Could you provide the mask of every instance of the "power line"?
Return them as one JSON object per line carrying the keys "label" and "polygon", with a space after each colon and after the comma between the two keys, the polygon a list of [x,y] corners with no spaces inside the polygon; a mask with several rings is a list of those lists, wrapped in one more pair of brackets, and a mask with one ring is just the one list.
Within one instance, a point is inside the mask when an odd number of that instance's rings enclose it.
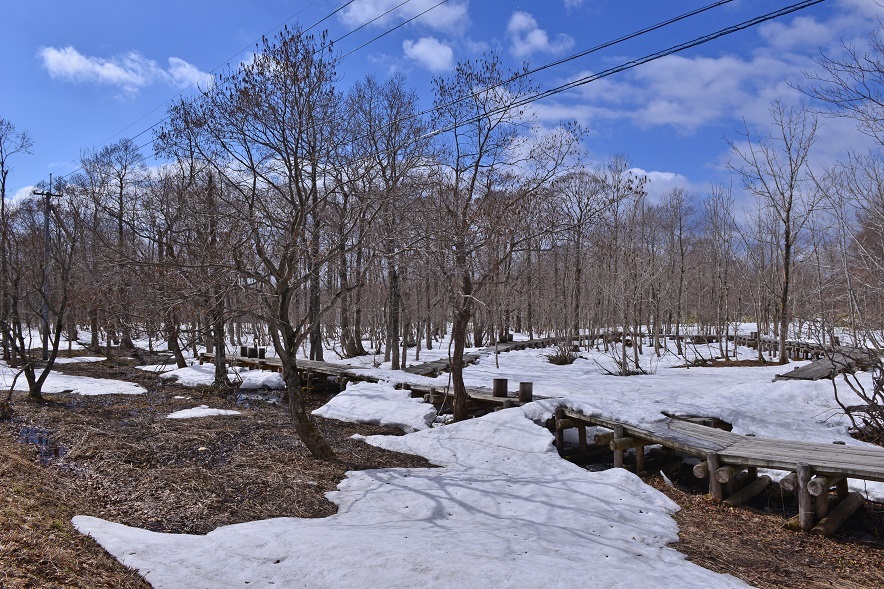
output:
{"label": "power line", "polygon": [[[474,117],[459,124],[468,124],[477,122],[487,116],[497,114],[506,110],[517,108],[560,93],[592,82],[686,50],[763,23],[810,7],[826,0],[805,0],[774,11],[742,22],[717,31],[645,56],[579,79],[537,93],[501,107],[488,111],[485,115]],[[427,138],[456,129],[456,124],[442,129],[437,129],[427,134]],[[479,96],[480,92],[471,96]]]}

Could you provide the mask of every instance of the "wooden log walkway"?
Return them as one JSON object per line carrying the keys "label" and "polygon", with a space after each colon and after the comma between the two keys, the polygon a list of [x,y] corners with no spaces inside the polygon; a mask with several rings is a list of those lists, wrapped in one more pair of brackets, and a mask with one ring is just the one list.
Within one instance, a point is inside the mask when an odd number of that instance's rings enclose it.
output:
{"label": "wooden log walkway", "polygon": [[784,374],[776,375],[775,380],[807,380],[814,381],[824,379],[833,379],[839,374],[846,372],[850,373],[868,368],[871,364],[873,359],[869,352],[861,349],[857,350],[842,349],[844,351],[827,352],[825,356],[814,361],[809,364],[792,370]]}
{"label": "wooden log walkway", "polygon": [[[846,519],[843,512],[856,509],[861,503],[847,492],[847,478],[884,482],[884,448],[817,443],[745,436],[681,419],[670,418],[642,426],[564,408],[557,410],[554,418],[559,450],[563,450],[563,430],[572,427],[600,426],[612,430],[609,446],[614,452],[614,466],[623,466],[625,449],[636,448],[636,471],[643,470],[645,446],[657,444],[676,452],[703,460],[693,472],[709,479],[710,493],[716,500],[739,504],[763,490],[770,480],[757,482],[757,468],[767,468],[791,472],[797,480],[795,486],[799,499],[799,524],[805,531],[829,535]],[[838,513],[839,524],[835,518],[836,507],[829,516],[831,488],[844,506]],[[585,441],[585,432],[579,437]]]}

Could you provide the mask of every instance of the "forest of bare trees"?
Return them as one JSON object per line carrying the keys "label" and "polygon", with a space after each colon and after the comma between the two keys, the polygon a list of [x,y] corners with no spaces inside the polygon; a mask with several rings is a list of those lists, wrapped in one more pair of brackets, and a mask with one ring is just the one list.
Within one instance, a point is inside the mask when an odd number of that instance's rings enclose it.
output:
{"label": "forest of bare trees", "polygon": [[[153,168],[130,139],[82,153],[79,172],[44,190],[61,196],[7,205],[6,180],[11,167],[32,148],[28,136],[0,118],[3,360],[23,369],[34,399],[60,348],[80,330],[92,334],[86,343],[109,354],[132,353],[138,340],[171,352],[183,367],[186,349],[216,351],[216,386],[228,386],[224,350],[247,344],[271,345],[281,359],[293,420],[314,456],[330,457],[332,450],[315,431],[302,403],[296,357],[321,359],[329,348],[346,357],[374,352],[402,368],[450,332],[453,390],[463,393],[463,348],[490,345],[516,331],[533,336],[564,335],[609,348],[621,375],[640,371],[641,345],[662,353],[662,338],[686,332],[725,336],[749,321],[763,334],[780,338],[781,359],[787,338],[809,338],[826,343],[838,336],[880,347],[884,315],[884,167],[880,151],[857,153],[824,170],[813,167],[815,132],[826,116],[850,116],[881,145],[883,45],[873,36],[873,57],[853,52],[842,62],[822,58],[824,74],[809,82],[807,93],[831,108],[820,113],[772,103],[769,129],[746,128],[732,137],[733,188],[715,185],[706,195],[674,189],[658,200],[649,196],[647,178],[635,172],[625,154],[589,164],[583,151],[584,131],[571,121],[540,131],[521,100],[534,86],[524,72],[507,70],[496,55],[458,65],[454,72],[435,81],[434,107],[425,114],[402,76],[379,80],[369,77],[341,90],[328,40],[289,29],[269,40],[251,62],[218,76],[212,88],[173,106],[153,145],[165,164]],[[455,418],[465,416],[464,395],[456,395]],[[41,358],[39,336],[48,338],[49,358]],[[49,330],[42,327],[44,302],[49,312]],[[732,353],[722,336],[722,355]]]}

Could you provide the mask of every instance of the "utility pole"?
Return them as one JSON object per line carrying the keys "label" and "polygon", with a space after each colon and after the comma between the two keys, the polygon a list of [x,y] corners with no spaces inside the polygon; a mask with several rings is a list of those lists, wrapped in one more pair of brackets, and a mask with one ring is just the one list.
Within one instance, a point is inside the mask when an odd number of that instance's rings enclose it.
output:
{"label": "utility pole", "polygon": [[33,191],[32,195],[44,197],[44,233],[43,256],[43,267],[41,291],[43,300],[42,305],[42,320],[43,324],[42,343],[42,360],[47,361],[49,357],[48,349],[49,337],[49,308],[48,304],[49,292],[47,276],[48,272],[48,262],[50,239],[50,209],[51,205],[50,200],[51,197],[62,197],[61,193],[52,193],[52,174],[50,174],[49,187],[48,191]]}

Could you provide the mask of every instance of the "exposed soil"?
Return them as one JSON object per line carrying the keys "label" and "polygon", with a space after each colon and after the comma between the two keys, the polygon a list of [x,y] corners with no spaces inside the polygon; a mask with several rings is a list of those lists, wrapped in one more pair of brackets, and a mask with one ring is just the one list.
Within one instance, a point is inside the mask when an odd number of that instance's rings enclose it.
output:
{"label": "exposed soil", "polygon": [[681,509],[674,517],[680,528],[680,542],[673,546],[694,562],[706,568],[738,577],[755,586],[766,589],[797,587],[809,589],[826,588],[870,588],[884,587],[884,505],[869,502],[848,520],[831,539],[786,529],[786,518],[797,514],[797,498],[782,491],[776,483],[747,505],[735,509],[715,502],[705,493],[705,484],[700,484],[685,466],[680,474],[674,475],[675,486],[667,485],[660,476],[651,477],[648,482],[678,503]]}
{"label": "exposed soil", "polygon": [[[165,382],[124,362],[63,365],[63,373],[136,381],[150,391],[140,396],[98,396],[52,395],[49,405],[36,405],[19,393],[13,396],[14,419],[0,424],[0,589],[26,587],[147,587],[141,578],[106,554],[94,541],[77,533],[69,521],[74,514],[86,514],[157,531],[202,534],[222,525],[281,516],[323,517],[334,513],[336,507],[323,496],[343,479],[346,471],[372,468],[429,466],[422,458],[385,451],[351,439],[352,434],[399,434],[396,430],[315,419],[339,456],[335,462],[313,460],[294,433],[286,408],[259,402],[243,407],[213,391],[192,389]],[[649,481],[683,507],[676,516],[683,540],[674,546],[694,562],[710,569],[734,575],[760,587],[884,587],[884,506],[869,503],[830,540],[783,529],[784,518],[795,513],[794,498],[781,495],[776,485],[746,508],[732,509],[712,503],[690,475],[674,478],[678,487],[669,487],[657,476]],[[202,404],[242,411],[242,416],[173,420],[164,418],[168,413]],[[311,408],[326,402],[327,393],[309,395]]]}

